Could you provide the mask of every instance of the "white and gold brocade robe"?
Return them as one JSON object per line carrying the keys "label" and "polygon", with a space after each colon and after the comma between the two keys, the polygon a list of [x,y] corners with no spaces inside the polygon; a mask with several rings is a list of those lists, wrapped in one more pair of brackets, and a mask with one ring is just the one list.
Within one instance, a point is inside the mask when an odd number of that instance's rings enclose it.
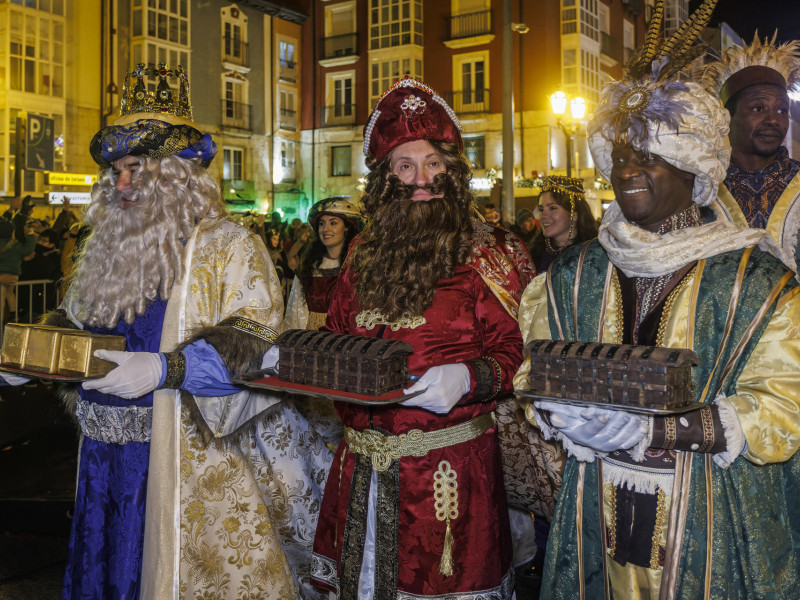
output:
{"label": "white and gold brocade robe", "polygon": [[[155,392],[146,515],[141,598],[154,600],[318,598],[318,594],[308,583],[308,568],[320,501],[332,456],[315,429],[291,401],[249,389],[230,396],[195,399],[207,427],[217,439],[206,444],[179,390],[163,389]],[[201,221],[186,244],[183,279],[173,287],[166,311],[160,348],[170,352],[200,327],[212,326],[229,317],[238,315],[278,330],[283,314],[282,294],[271,260],[260,238],[226,218]]]}

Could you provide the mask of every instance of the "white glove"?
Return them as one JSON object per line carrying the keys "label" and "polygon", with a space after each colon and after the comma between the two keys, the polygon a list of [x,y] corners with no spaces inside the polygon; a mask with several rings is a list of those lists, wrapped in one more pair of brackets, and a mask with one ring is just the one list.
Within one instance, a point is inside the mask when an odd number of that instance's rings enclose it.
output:
{"label": "white glove", "polygon": [[144,352],[128,352],[109,350],[96,350],[94,354],[95,357],[113,362],[119,365],[102,378],[83,382],[83,388],[87,390],[94,390],[128,399],[138,398],[156,389],[161,379],[162,371],[162,362],[159,354]]}
{"label": "white glove", "polygon": [[421,376],[419,380],[409,387],[403,390],[404,394],[410,394],[422,390],[426,390],[421,394],[402,402],[403,406],[418,407],[439,414],[447,414],[464,395],[470,390],[470,376],[468,368],[463,364],[459,363],[431,367]]}
{"label": "white glove", "polygon": [[641,415],[619,410],[590,407],[580,407],[558,402],[538,401],[534,405],[540,410],[550,412],[550,423],[573,442],[600,452],[609,452],[633,447],[648,433],[647,418]]}
{"label": "white glove", "polygon": [[4,373],[0,376],[4,382],[11,386],[18,386],[30,382],[31,380],[30,378],[16,375],[8,373]]}
{"label": "white glove", "polygon": [[274,369],[275,372],[278,372],[279,350],[279,345],[274,345],[264,354],[261,365],[260,369]]}

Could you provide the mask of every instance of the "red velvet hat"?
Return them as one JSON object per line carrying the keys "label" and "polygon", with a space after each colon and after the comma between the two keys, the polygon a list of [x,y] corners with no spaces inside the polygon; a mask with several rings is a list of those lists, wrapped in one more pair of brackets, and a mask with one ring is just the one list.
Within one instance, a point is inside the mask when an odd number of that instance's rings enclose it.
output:
{"label": "red velvet hat", "polygon": [[454,143],[462,150],[461,126],[452,108],[429,86],[416,79],[407,76],[394,84],[379,100],[364,129],[364,156],[372,155],[376,160],[380,160],[396,147],[404,143],[417,140],[440,141]]}

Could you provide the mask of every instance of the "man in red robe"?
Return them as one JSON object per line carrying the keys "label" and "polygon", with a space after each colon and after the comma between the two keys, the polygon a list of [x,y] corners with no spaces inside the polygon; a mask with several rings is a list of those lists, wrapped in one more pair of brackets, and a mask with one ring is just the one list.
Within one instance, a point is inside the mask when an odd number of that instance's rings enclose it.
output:
{"label": "man in red robe", "polygon": [[326,328],[335,332],[405,341],[414,348],[408,367],[418,380],[404,391],[409,397],[397,404],[368,406],[336,403],[346,431],[329,474],[314,546],[311,581],[343,598],[439,598],[443,597],[511,599],[513,591],[511,544],[494,410],[497,399],[512,392],[512,378],[521,361],[522,342],[515,317],[520,295],[536,271],[523,244],[514,234],[473,219],[469,166],[463,155],[460,125],[451,108],[429,86],[407,77],[394,85],[379,101],[364,130],[366,163],[369,169],[363,207],[368,226],[356,240],[343,269],[327,317]]}

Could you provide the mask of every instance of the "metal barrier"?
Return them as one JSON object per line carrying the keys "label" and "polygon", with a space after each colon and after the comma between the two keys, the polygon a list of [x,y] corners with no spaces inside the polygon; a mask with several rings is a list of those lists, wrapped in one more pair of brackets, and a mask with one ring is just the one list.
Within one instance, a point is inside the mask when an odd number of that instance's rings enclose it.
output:
{"label": "metal barrier", "polygon": [[[32,323],[38,320],[39,316],[52,309],[48,304],[48,296],[52,302],[57,297],[53,288],[47,288],[53,284],[55,280],[24,280],[12,285],[0,285],[0,321],[4,326],[6,322]],[[26,310],[20,311],[19,300],[23,293],[28,300]],[[0,343],[4,332],[0,329]],[[40,289],[41,294],[34,294]],[[10,296],[12,302],[8,302]]]}

